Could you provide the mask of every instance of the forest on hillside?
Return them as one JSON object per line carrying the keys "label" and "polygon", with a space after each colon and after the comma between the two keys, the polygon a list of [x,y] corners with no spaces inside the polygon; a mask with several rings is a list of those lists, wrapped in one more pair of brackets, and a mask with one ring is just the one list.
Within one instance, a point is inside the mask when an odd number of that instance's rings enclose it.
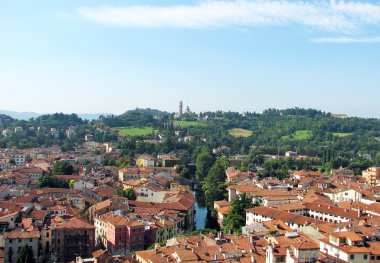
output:
{"label": "forest on hillside", "polygon": [[[81,119],[75,114],[68,115],[60,113],[42,116],[28,120],[16,120],[4,115],[0,115],[0,128],[11,131],[5,136],[4,131],[0,137],[0,147],[14,147],[25,148],[57,145],[66,150],[83,143],[85,134],[91,134],[95,142],[118,142],[120,147],[125,149],[129,156],[133,154],[146,152],[152,154],[163,152],[174,152],[180,155],[189,155],[190,161],[194,161],[194,155],[199,147],[211,149],[227,146],[229,150],[222,153],[226,155],[247,154],[253,149],[259,153],[284,155],[285,151],[294,151],[302,155],[333,159],[338,158],[351,159],[364,154],[370,154],[375,158],[380,150],[380,120],[353,117],[344,119],[334,118],[331,114],[312,109],[293,108],[284,110],[268,109],[262,113],[248,112],[243,113],[233,112],[221,112],[185,113],[180,120],[174,120],[174,114],[150,109],[141,109],[131,110],[119,116],[102,116],[97,120],[90,121]],[[158,132],[142,136],[121,136],[115,127],[136,127],[140,128],[149,127]],[[228,131],[235,128],[250,131],[249,136],[235,136]],[[75,134],[69,138],[65,132],[69,127],[73,127]],[[191,143],[178,139],[186,136],[193,136]],[[24,129],[16,133],[12,132],[16,126]],[[152,139],[162,142],[158,144],[152,143]]]}

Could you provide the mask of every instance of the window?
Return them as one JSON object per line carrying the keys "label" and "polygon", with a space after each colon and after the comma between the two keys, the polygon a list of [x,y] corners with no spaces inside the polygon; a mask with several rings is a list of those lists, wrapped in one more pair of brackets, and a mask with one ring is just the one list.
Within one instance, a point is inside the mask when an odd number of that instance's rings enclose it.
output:
{"label": "window", "polygon": [[368,255],[366,254],[364,254],[363,257],[364,260],[367,260],[368,259]]}
{"label": "window", "polygon": [[350,255],[350,259],[353,260],[355,259],[355,257],[352,253],[352,255]]}

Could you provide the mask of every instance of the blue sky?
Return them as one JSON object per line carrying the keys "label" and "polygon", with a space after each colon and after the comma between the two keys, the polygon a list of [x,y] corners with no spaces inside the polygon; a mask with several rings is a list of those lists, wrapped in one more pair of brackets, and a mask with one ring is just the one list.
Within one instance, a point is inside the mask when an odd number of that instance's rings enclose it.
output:
{"label": "blue sky", "polygon": [[380,2],[370,1],[269,1],[265,0],[217,1],[98,1],[24,1],[10,0],[0,2],[0,109],[20,111],[83,113],[100,112],[119,113],[138,107],[148,107],[171,111],[176,111],[179,99],[196,112],[207,110],[260,111],[268,108],[309,107],[353,116],[380,117]]}

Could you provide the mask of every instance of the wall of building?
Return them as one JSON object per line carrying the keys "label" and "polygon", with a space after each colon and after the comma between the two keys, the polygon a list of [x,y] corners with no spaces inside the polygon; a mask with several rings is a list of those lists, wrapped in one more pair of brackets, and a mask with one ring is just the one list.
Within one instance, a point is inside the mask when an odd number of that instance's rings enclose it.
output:
{"label": "wall of building", "polygon": [[39,242],[38,238],[34,238],[30,239],[28,238],[26,239],[5,239],[4,257],[4,261],[7,262],[16,262],[17,258],[17,254],[18,250],[22,248],[23,246],[27,245],[32,248],[35,259],[37,259],[37,257],[39,250]]}

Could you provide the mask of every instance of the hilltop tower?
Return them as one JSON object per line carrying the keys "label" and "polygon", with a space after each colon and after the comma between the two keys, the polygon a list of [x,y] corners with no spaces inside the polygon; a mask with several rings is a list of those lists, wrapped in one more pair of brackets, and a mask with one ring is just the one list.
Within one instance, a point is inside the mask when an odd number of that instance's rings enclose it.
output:
{"label": "hilltop tower", "polygon": [[183,112],[183,103],[181,100],[179,103],[179,108],[178,115],[181,116],[182,116]]}

